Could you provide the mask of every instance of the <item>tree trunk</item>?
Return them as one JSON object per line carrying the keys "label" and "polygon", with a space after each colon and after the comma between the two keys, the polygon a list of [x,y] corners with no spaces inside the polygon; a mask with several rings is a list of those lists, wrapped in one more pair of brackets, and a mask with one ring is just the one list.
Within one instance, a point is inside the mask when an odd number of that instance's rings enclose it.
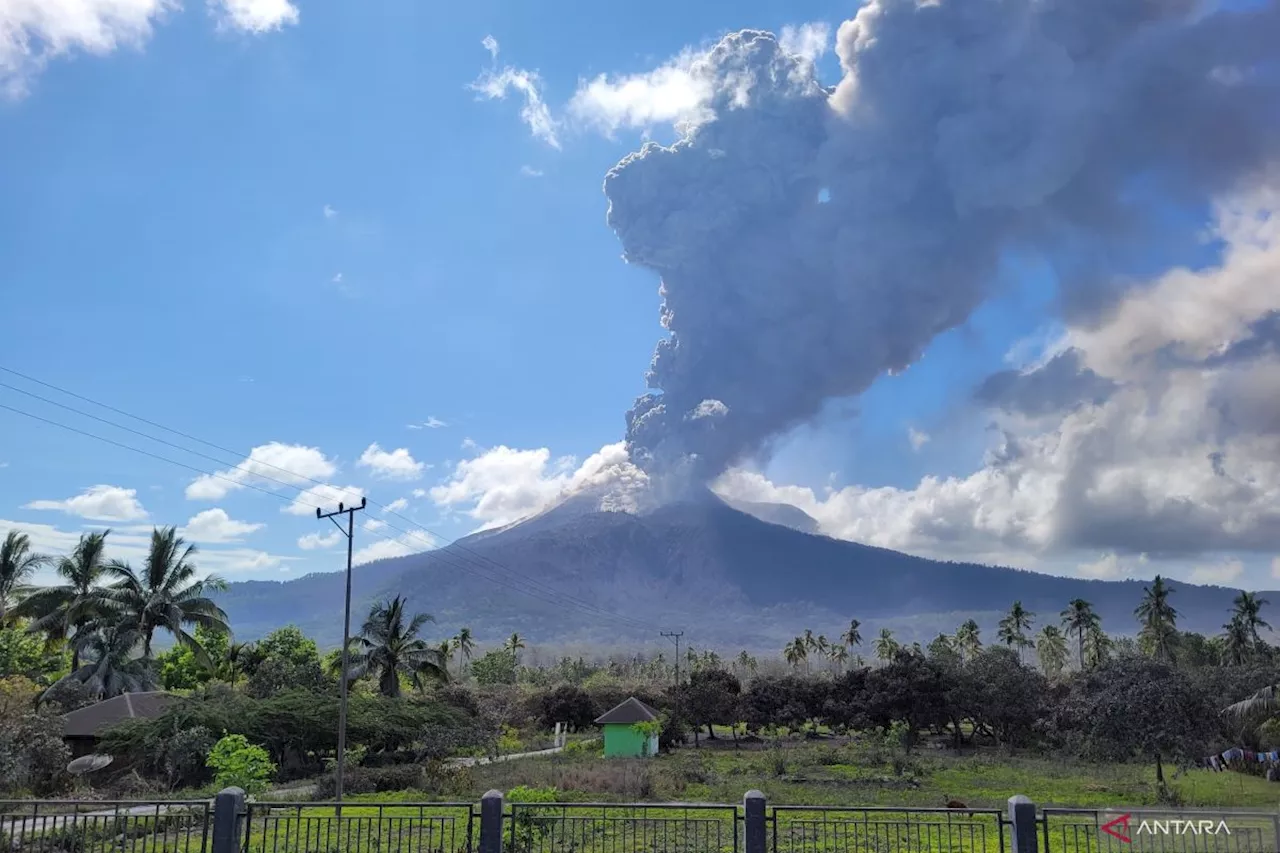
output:
{"label": "tree trunk", "polygon": [[1158,750],[1155,754],[1156,762],[1156,770],[1157,784],[1163,792],[1165,782],[1161,754]]}
{"label": "tree trunk", "polygon": [[708,740],[717,739],[713,728],[713,724],[709,723],[707,724],[708,732]]}

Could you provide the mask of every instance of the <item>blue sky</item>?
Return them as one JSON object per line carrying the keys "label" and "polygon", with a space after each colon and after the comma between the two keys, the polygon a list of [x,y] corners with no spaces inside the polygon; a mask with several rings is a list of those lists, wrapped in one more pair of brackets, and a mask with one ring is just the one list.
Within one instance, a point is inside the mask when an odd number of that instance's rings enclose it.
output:
{"label": "blue sky", "polygon": [[[618,241],[605,224],[604,173],[647,137],[674,139],[670,126],[560,127],[554,147],[520,121],[521,92],[491,101],[470,84],[501,66],[537,71],[539,96],[557,116],[585,78],[642,73],[731,30],[825,24],[832,31],[853,11],[847,3],[793,2],[604,4],[559,0],[550,6],[488,0],[446,7],[406,0],[343,4],[257,0],[162,9],[158,0],[130,0],[144,25],[122,29],[115,45],[79,37],[85,22],[65,21],[61,52],[29,21],[29,49],[8,46],[0,61],[11,94],[0,101],[0,251],[7,314],[2,365],[235,450],[239,457],[202,447],[226,465],[163,447],[0,387],[0,402],[210,470],[228,470],[254,448],[275,442],[319,450],[301,462],[317,480],[360,488],[382,503],[405,499],[405,515],[448,538],[537,505],[593,453],[618,441],[661,329],[656,275],[622,263]],[[970,401],[976,385],[1008,364],[1008,353],[1054,324],[1052,278],[1016,269],[965,327],[943,335],[904,375],[882,378],[858,403],[837,402],[813,424],[781,438],[764,472],[773,484],[910,489],[925,475],[962,477],[983,465],[991,418]],[[194,473],[0,410],[0,519],[25,525],[40,543],[56,549],[106,516],[126,551],[150,523],[187,525],[201,511],[224,510],[203,520],[207,565],[232,579],[285,577],[340,567],[340,551],[300,547],[299,538],[328,529],[269,496],[243,488],[206,500],[186,496]],[[493,495],[481,485],[431,493],[460,479],[458,464],[507,447],[518,493]],[[827,83],[839,79],[833,54],[815,55]],[[46,396],[57,394],[6,373],[0,381]],[[488,35],[501,47],[495,61],[481,42]],[[486,497],[507,509],[485,514]]]}

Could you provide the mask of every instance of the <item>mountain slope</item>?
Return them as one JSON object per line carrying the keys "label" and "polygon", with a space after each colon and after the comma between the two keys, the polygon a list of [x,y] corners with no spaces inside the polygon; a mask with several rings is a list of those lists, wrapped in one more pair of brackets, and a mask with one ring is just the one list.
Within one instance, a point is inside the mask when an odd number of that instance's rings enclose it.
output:
{"label": "mountain slope", "polygon": [[[884,624],[905,640],[922,640],[973,615],[993,640],[996,621],[1015,598],[1040,616],[1036,626],[1056,621],[1069,600],[1080,597],[1092,602],[1110,632],[1131,633],[1143,582],[1114,582],[1055,577],[1017,569],[936,561],[808,533],[760,520],[711,497],[664,506],[642,515],[595,511],[583,501],[569,502],[519,524],[469,537],[444,550],[376,562],[355,569],[353,623],[374,598],[407,594],[414,608],[434,613],[441,634],[468,624],[481,640],[498,640],[515,630],[539,643],[587,642],[617,647],[652,638],[660,629],[682,628],[697,647],[774,649],[807,627],[834,637],[855,615],[865,623],[864,636]],[[246,639],[292,621],[330,646],[341,638],[342,573],[313,575],[293,581],[236,584],[220,598],[239,634]],[[1233,590],[1177,584],[1174,599],[1184,629],[1218,632],[1235,594]],[[601,611],[621,614],[643,626],[614,619]]]}

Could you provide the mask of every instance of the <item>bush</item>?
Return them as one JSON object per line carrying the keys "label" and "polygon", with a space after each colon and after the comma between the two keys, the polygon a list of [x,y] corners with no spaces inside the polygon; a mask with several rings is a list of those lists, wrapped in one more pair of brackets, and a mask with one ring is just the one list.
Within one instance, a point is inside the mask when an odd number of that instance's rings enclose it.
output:
{"label": "bush", "polygon": [[63,724],[60,718],[47,713],[26,713],[15,718],[10,717],[0,720],[0,791],[9,793],[26,792],[40,796],[48,796],[66,789],[71,781],[65,767],[70,759],[70,751],[62,739]]}
{"label": "bush", "polygon": [[197,787],[209,781],[210,775],[207,757],[215,745],[215,739],[209,729],[199,726],[177,731],[165,741],[162,747],[162,759],[164,775],[169,788]]}
{"label": "bush", "polygon": [[252,744],[242,735],[226,735],[214,745],[208,756],[207,766],[215,772],[214,784],[219,788],[237,787],[252,795],[264,791],[276,769],[265,749]]}
{"label": "bush", "polygon": [[64,714],[94,704],[98,701],[88,686],[77,680],[67,680],[57,682],[45,691],[42,697],[42,704],[55,713]]}
{"label": "bush", "polygon": [[[350,767],[344,771],[344,794],[361,794],[390,792],[412,790],[423,790],[427,781],[427,777],[422,766],[411,764],[376,768]],[[315,796],[321,799],[329,799],[336,796],[336,773],[329,773],[321,778],[315,787]]]}

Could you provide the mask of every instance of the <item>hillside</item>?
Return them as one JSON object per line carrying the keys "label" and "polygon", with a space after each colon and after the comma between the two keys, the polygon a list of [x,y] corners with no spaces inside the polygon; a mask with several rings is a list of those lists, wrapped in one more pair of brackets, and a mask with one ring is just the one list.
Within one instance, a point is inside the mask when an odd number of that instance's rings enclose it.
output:
{"label": "hillside", "polygon": [[[835,636],[853,615],[862,620],[866,637],[882,626],[892,627],[901,639],[922,641],[973,616],[993,638],[996,621],[1013,600],[1053,621],[1069,600],[1080,596],[1092,602],[1111,633],[1132,633],[1143,582],[1074,579],[1002,567],[936,561],[804,532],[768,522],[711,498],[661,507],[644,515],[593,511],[573,501],[521,523],[469,537],[441,551],[386,560],[358,567],[354,576],[354,624],[374,597],[408,595],[413,607],[434,613],[441,634],[467,624],[480,639],[495,641],[515,631],[541,644],[588,642],[613,647],[653,637],[659,629],[682,628],[693,645],[773,650],[806,627]],[[245,640],[292,621],[328,645],[340,642],[342,574],[332,572],[284,582],[239,582],[219,598]],[[1217,633],[1236,591],[1176,583],[1174,601],[1185,629]],[[647,623],[652,631],[617,622],[599,609]],[[513,590],[511,584],[524,584],[530,595]]]}

